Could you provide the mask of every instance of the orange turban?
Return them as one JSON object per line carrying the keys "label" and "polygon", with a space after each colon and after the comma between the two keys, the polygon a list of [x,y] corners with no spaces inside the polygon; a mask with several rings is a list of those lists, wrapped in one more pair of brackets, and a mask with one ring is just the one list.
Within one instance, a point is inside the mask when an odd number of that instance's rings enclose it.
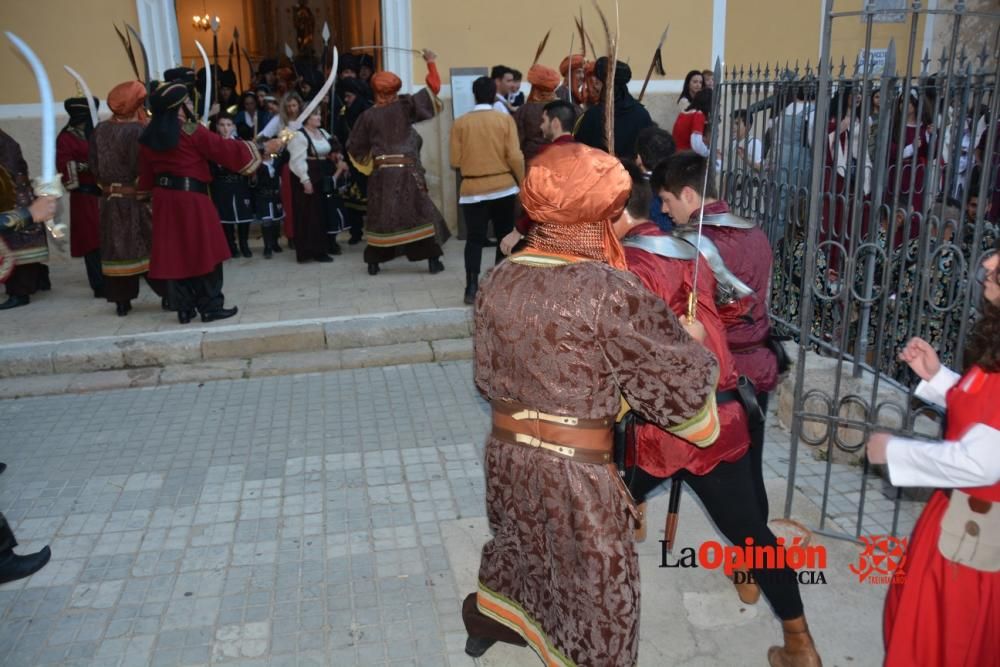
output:
{"label": "orange turban", "polygon": [[109,92],[107,100],[108,106],[116,117],[123,119],[130,119],[134,118],[146,99],[146,89],[144,84],[136,80],[132,80],[117,85]]}
{"label": "orange turban", "polygon": [[525,213],[537,224],[529,238],[529,246],[540,250],[601,260],[620,270],[626,267],[623,249],[612,229],[612,224],[621,216],[631,191],[632,179],[619,160],[605,152],[579,143],[569,143],[540,152],[533,160],[522,186],[521,199]]}
{"label": "orange turban", "polygon": [[376,104],[386,104],[393,101],[401,88],[402,83],[399,77],[392,72],[382,71],[373,75],[370,80],[370,84],[374,93]]}
{"label": "orange turban", "polygon": [[[573,69],[582,69],[585,65],[585,59],[583,55],[579,54],[572,55]],[[559,67],[559,71],[563,77],[567,77],[569,70],[569,64],[570,58],[568,57],[564,57]]]}
{"label": "orange turban", "polygon": [[545,92],[552,92],[558,87],[561,79],[559,73],[555,70],[549,67],[539,64],[535,64],[527,71],[527,80],[533,88],[538,88]]}

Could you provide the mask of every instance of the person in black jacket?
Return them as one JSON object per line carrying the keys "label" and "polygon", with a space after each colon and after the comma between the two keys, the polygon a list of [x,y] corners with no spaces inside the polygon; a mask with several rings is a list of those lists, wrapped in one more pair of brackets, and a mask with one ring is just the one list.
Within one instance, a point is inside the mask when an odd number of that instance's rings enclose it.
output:
{"label": "person in black jacket", "polygon": [[[641,130],[654,124],[646,108],[629,93],[627,85],[632,75],[631,69],[626,63],[618,62],[615,69],[614,90],[614,153],[617,157],[634,160],[636,156],[635,146],[638,135]],[[603,101],[588,109],[583,115],[575,133],[575,137],[577,141],[598,149],[607,150],[604,125],[605,105]],[[595,63],[595,74],[602,83],[606,81],[608,58],[602,57]]]}

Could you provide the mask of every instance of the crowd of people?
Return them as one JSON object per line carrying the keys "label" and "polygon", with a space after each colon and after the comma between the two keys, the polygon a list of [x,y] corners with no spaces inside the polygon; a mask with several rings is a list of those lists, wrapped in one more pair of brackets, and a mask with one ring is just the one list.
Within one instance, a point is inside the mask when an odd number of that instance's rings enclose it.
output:
{"label": "crowd of people", "polygon": [[[634,541],[644,532],[645,500],[669,479],[684,479],[729,543],[779,550],[763,481],[762,456],[768,399],[787,363],[768,320],[774,258],[761,223],[734,214],[711,175],[711,73],[693,70],[684,82],[682,114],[668,133],[629,92],[630,66],[572,56],[557,69],[535,63],[526,74],[531,91],[519,100],[518,73],[502,65],[473,83],[474,109],[457,119],[450,134],[450,164],[461,173],[460,206],[467,230],[465,302],[475,305],[474,370],[476,386],[493,408],[485,457],[487,513],[493,537],[483,548],[477,590],[462,602],[469,656],[480,657],[497,641],[531,647],[546,664],[635,666],[639,647],[640,576]],[[333,106],[303,111],[322,82],[320,70],[285,71],[262,63],[254,92],[240,97],[226,84],[210,130],[196,122],[205,98],[193,70],[171,70],[143,107],[145,87],[133,81],[120,84],[108,97],[114,117],[92,129],[79,99],[70,100],[59,160],[71,192],[72,224],[92,232],[73,230],[73,254],[84,258],[94,294],[115,302],[124,316],[143,276],[184,323],[200,312],[203,322],[231,316],[222,296],[222,262],[238,254],[248,257],[247,224],[262,221],[266,256],[279,252],[278,229],[294,244],[297,261],[329,262],[339,251],[336,234],[349,230],[352,242],[368,236],[364,257],[369,273],[402,254],[438,273],[448,228],[427,193],[415,124],[439,111],[436,56],[425,50],[427,87],[414,95],[400,94],[400,78],[363,60],[343,58]],[[996,253],[982,260],[983,314],[969,339],[964,377],[944,369],[926,341],[912,340],[900,356],[922,379],[921,394],[949,407],[946,443],[918,443],[876,434],[869,445],[872,462],[887,462],[894,483],[963,487],[934,497],[917,526],[907,581],[892,585],[886,610],[887,664],[979,664],[1000,653],[995,603],[1000,592],[997,523],[983,518],[1000,500],[1000,423],[990,401],[1000,377],[1000,283]],[[822,664],[806,620],[796,572],[782,561],[776,568],[748,564],[733,580],[739,600],[753,605],[763,594],[782,623],[783,642],[766,653],[771,666],[812,667]],[[31,198],[24,165],[11,139],[0,134],[0,156],[18,187],[18,207],[0,219],[21,255],[7,288],[42,288],[45,276],[30,236],[52,211],[52,201]],[[804,94],[781,111],[794,117],[773,140],[803,158],[814,114]],[[767,152],[751,141],[752,111],[740,110],[730,115],[742,158],[754,170],[769,160]],[[493,271],[480,283],[481,258],[491,227],[498,240]],[[630,414],[634,425],[616,445],[612,425]],[[15,578],[45,564],[39,559],[13,562]],[[922,149],[921,128],[906,137],[915,155]],[[786,528],[808,543],[809,530],[786,520]],[[0,527],[0,571],[11,555]],[[833,148],[833,173],[844,178]]]}

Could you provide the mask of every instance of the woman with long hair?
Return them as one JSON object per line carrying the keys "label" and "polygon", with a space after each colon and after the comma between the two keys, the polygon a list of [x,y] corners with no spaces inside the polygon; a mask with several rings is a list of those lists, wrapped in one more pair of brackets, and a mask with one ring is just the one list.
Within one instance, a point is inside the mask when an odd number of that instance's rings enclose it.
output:
{"label": "woman with long hair", "polygon": [[947,407],[947,423],[944,442],[923,442],[876,433],[868,441],[867,452],[870,463],[885,463],[894,486],[938,487],[916,524],[905,557],[905,579],[889,586],[884,618],[885,665],[993,665],[1000,654],[1000,414],[995,405],[1000,386],[1000,243],[982,259],[978,277],[983,286],[982,316],[972,330],[964,353],[965,369],[963,376],[941,365],[937,353],[921,338],[913,338],[899,356],[922,380],[915,393],[919,398]]}
{"label": "woman with long hair", "polygon": [[672,132],[677,152],[692,150],[703,157],[708,157],[710,151],[705,141],[705,136],[708,130],[712,105],[712,90],[707,88],[699,91],[691,102],[690,106],[677,117],[673,126]]}
{"label": "woman with long hair", "polygon": [[698,93],[704,88],[704,76],[700,70],[690,70],[685,78],[681,94],[678,98],[678,103],[681,107],[682,111],[687,109],[689,105],[693,102]]}

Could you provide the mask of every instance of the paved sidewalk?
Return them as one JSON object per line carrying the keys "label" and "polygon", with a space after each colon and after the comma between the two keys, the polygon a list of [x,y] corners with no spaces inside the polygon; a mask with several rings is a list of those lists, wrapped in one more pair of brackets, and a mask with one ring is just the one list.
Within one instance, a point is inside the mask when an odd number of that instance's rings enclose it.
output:
{"label": "paved sidewalk", "polygon": [[[404,257],[383,265],[379,276],[368,276],[363,257],[364,244],[353,246],[341,243],[344,253],[329,264],[296,264],[294,251],[287,249],[270,260],[263,260],[261,240],[251,239],[252,258],[235,258],[224,263],[226,305],[238,305],[240,312],[231,319],[200,326],[210,327],[363,314],[462,306],[465,279],[463,255],[464,241],[450,240],[444,247],[445,272],[429,275],[426,262],[408,262]],[[87,284],[83,260],[53,255],[49,263],[53,290],[36,294],[28,306],[0,313],[0,345],[104,336],[123,336],[146,332],[183,330],[196,325],[179,325],[175,313],[161,311],[159,298],[143,283],[128,317],[116,317],[114,305],[94,298]],[[484,269],[492,265],[493,247],[484,250]]]}
{"label": "paved sidewalk", "polygon": [[[458,361],[0,401],[0,458],[11,466],[0,478],[0,507],[8,516],[25,552],[52,543],[53,562],[31,578],[0,587],[0,665],[453,665],[474,665],[462,652],[465,637],[459,614],[460,599],[471,590],[486,529],[481,458],[489,411],[472,386],[470,362]],[[752,608],[738,603],[730,583],[717,571],[661,569],[657,530],[666,508],[662,495],[652,502],[650,538],[640,546],[643,582],[641,665],[764,665],[767,647],[780,638],[780,629],[764,600]],[[807,613],[826,665],[879,665],[883,588],[860,583],[848,569],[860,551],[852,542],[820,539],[830,552],[826,584],[803,587]],[[773,430],[766,461],[773,509],[781,510],[788,453],[788,436]],[[678,546],[695,545],[715,534],[689,492],[684,497]],[[540,664],[528,650],[497,646],[479,664],[504,667]],[[819,518],[808,498],[798,497],[795,514],[812,523]]]}

